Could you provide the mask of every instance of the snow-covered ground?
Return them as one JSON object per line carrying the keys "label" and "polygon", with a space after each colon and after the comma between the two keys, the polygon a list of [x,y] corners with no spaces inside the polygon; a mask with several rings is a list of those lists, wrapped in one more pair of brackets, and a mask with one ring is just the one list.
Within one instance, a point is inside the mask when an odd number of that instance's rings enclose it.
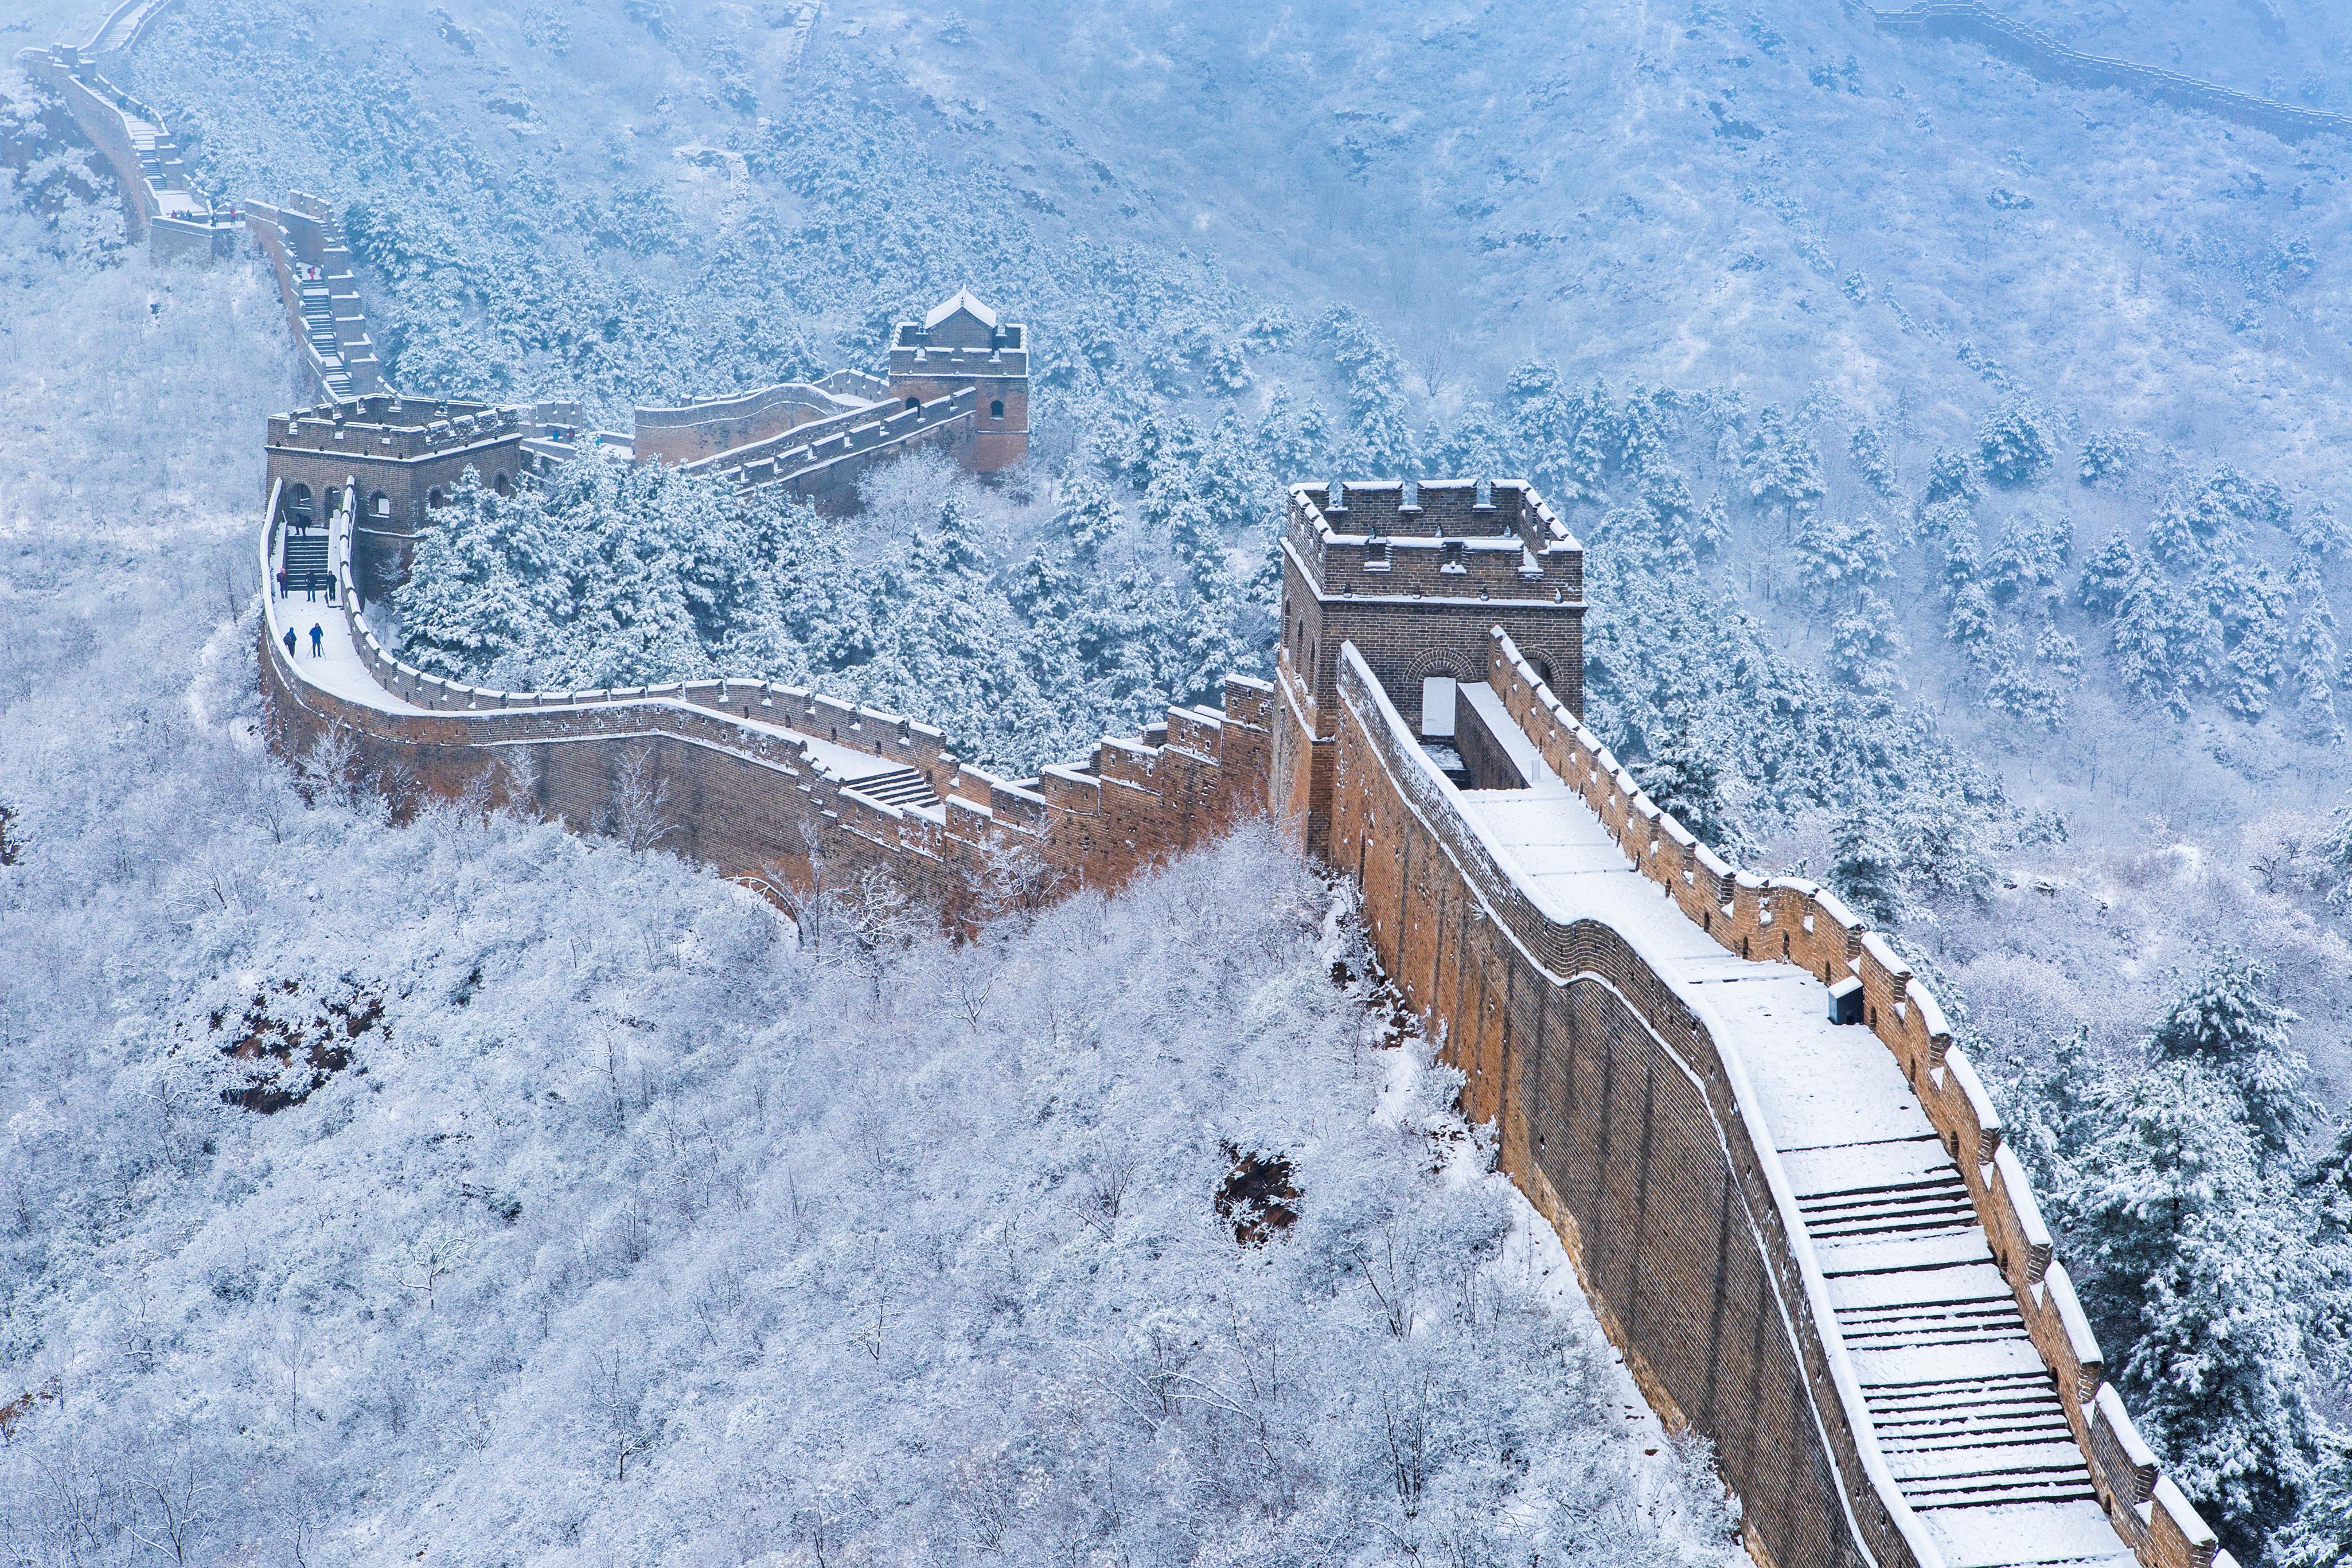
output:
{"label": "snow-covered ground", "polygon": [[[674,860],[453,809],[398,826],[327,769],[305,786],[256,744],[257,435],[290,370],[259,279],[240,270],[161,276],[50,255],[55,235],[0,212],[0,402],[14,439],[0,521],[0,1548],[13,1563],[815,1563],[1385,1561],[1401,1552],[1600,1563],[1725,1564],[1738,1555],[1720,1489],[1644,1415],[1557,1251],[1450,1110],[1456,1083],[1413,1046],[1381,1049],[1361,998],[1334,987],[1332,891],[1275,842],[1248,837],[1108,900],[1086,900],[960,948],[877,903],[845,910],[812,951],[766,905]],[[1245,1155],[1283,1161],[1295,1219],[1265,1246],[1243,1246],[1218,1194]]]}

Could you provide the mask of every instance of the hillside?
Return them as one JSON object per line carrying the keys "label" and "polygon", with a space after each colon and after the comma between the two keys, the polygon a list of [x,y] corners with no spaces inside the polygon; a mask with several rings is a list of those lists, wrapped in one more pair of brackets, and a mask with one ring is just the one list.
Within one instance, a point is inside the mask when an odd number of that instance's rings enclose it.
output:
{"label": "hillside", "polygon": [[[965,283],[1032,325],[1042,364],[1036,457],[1003,487],[913,463],[874,485],[857,519],[771,518],[791,613],[713,636],[659,593],[593,655],[597,680],[675,679],[742,662],[940,722],[974,758],[1024,771],[1267,660],[1270,526],[1285,480],[1329,473],[1529,472],[1591,547],[1591,718],[1652,790],[1753,868],[1822,876],[1901,939],[1986,1062],[2047,1192],[2126,1193],[2169,1019],[2219,972],[2242,980],[2296,1110],[2288,1150],[2233,1151],[2192,1294],[2235,1303],[2271,1230],[2304,1235],[2351,1080],[2343,654],[2347,141],[2273,135],[2132,94],[2046,80],[1969,41],[1888,32],[1855,5],[1344,5],[1270,13],[1102,6],[692,5],[626,0],[397,9],[184,0],[140,47],[126,77],[192,136],[204,178],[231,195],[315,190],[343,214],[397,379],[426,393],[580,396],[614,424],[631,405],[876,361],[887,322]],[[287,399],[268,301],[241,273],[209,281],[141,279],[83,284],[19,221],[23,286],[128,353],[131,332],[178,334],[159,419],[134,384],[70,387],[105,424],[52,436],[68,330],[13,324],[0,346],[34,455],[6,524],[43,617],[16,648],[25,843],[61,845],[96,888],[115,828],[56,826],[61,801],[95,799],[103,726],[62,720],[59,681],[121,665],[79,705],[143,735],[201,647],[218,668],[207,724],[233,723],[245,652],[202,614],[252,585],[219,576],[249,503],[259,412]],[[2074,7],[2022,0],[2004,10],[2069,44],[2290,102],[2345,111],[2346,18],[2315,0]],[[2333,1330],[2259,1291],[2263,1339],[2224,1399],[2178,1341],[2132,1390],[2191,1389],[2173,1434],[2210,1456],[2255,1428],[2286,1433],[2295,1496],[2352,1468],[2311,1423],[2342,1405]],[[495,865],[552,858],[590,931],[750,920],[694,878],[499,827],[402,860],[423,910]],[[305,859],[259,849],[278,809],[230,805],[244,837],[153,887],[193,928],[207,884],[310,865],[260,902],[358,903],[364,824],[331,804],[306,814]],[[466,606],[410,598],[411,653],[463,678],[546,679],[587,646],[519,617],[495,641],[427,646]],[[194,1016],[198,965],[162,934],[106,1014],[110,1038],[152,1041]],[[724,499],[677,490],[648,572],[662,588],[741,565]],[[2051,1204],[2069,1247],[2112,1260],[2115,1342],[2149,1333],[2147,1261],[2091,1197]],[[284,801],[284,784],[215,737],[138,763]],[[768,1014],[823,1003],[853,1026],[841,975],[772,953]],[[761,1092],[693,1054],[664,1127]],[[1230,998],[1313,969],[1302,927],[1275,922]],[[890,1093],[978,1068],[982,1022],[948,1013],[945,1066],[909,1068]],[[929,949],[890,969],[892,1005],[937,1026]],[[443,990],[403,1031],[455,1034],[456,958],[418,954]],[[535,1410],[573,1374],[514,1350],[509,1397]],[[53,932],[74,880],[57,869],[37,900],[12,887],[26,931]],[[1283,1016],[1297,1041],[1342,1026],[1359,1000],[1330,995]],[[483,1008],[533,1019],[527,980],[489,964]],[[304,956],[305,997],[389,973]],[[1158,975],[1108,935],[1070,970]],[[537,973],[560,931],[482,940]],[[1030,935],[1005,940],[1007,975],[1055,972]],[[585,994],[540,1007],[562,1020],[635,1007]],[[647,950],[635,985],[710,959]],[[701,1221],[677,1245],[716,1257],[738,1233]],[[431,1489],[437,1506],[478,1506],[481,1475]],[[2287,1509],[2276,1492],[2229,1505],[2266,1529]],[[399,929],[389,915],[337,938],[358,954]],[[541,1438],[501,1426],[475,1453],[528,1452]],[[185,807],[149,801],[156,839],[180,833]],[[1214,1185],[1215,1148],[1168,1180]]]}

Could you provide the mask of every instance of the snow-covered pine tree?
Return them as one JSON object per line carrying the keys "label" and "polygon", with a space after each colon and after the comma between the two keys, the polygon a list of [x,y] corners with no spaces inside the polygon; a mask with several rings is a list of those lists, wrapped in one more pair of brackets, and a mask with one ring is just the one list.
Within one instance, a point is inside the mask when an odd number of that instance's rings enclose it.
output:
{"label": "snow-covered pine tree", "polygon": [[1850,603],[1858,593],[1890,577],[1893,549],[1885,530],[1876,518],[1866,514],[1843,519],[1822,510],[1807,512],[1793,542],[1808,595],[1819,605]]}
{"label": "snow-covered pine tree", "polygon": [[2312,1346],[2305,1329],[2323,1273],[2292,1194],[2263,1181],[2256,1135],[2238,1117],[2239,1100],[2203,1059],[2158,1057],[2143,1068],[2116,1070],[2104,1079],[2095,1120],[2101,1135],[2070,1159],[2063,1201],[2068,1245],[2079,1259],[2084,1304],[2112,1357],[2116,1381],[2172,1476],[2235,1550],[2255,1562],[2267,1533],[2292,1515],[2306,1485],[2316,1425],[2305,1394]]}
{"label": "snow-covered pine tree", "polygon": [[1849,440],[1849,454],[1857,473],[1871,489],[1885,500],[1894,500],[1899,494],[1896,478],[1880,433],[1874,425],[1866,422],[1856,426]]}
{"label": "snow-covered pine tree", "polygon": [[1900,917],[1904,907],[1904,882],[1899,854],[1874,812],[1859,808],[1846,816],[1839,826],[1833,859],[1827,880],[1833,890],[1858,913],[1881,926],[1892,924]]}
{"label": "snow-covered pine tree", "polygon": [[1922,500],[1923,508],[1946,500],[1975,501],[1982,494],[1974,468],[1964,455],[1947,449],[1939,449],[1931,459],[1927,485]]}
{"label": "snow-covered pine tree", "polygon": [[1673,815],[1703,843],[1727,855],[1737,854],[1738,833],[1730,809],[1723,796],[1721,774],[1710,747],[1694,742],[1688,729],[1684,728],[1632,771],[1638,784],[1658,806]]}
{"label": "snow-covered pine tree", "polygon": [[2275,979],[2267,964],[2233,949],[2225,949],[2174,1002],[2150,1036],[2150,1049],[2159,1059],[2197,1061],[2230,1088],[2239,1102],[2239,1115],[2255,1140],[2260,1158],[2266,1163],[2286,1155],[2300,1134],[2317,1123],[2319,1108],[2304,1089],[2309,1064],[2292,1041],[2296,1015],[2275,999]]}
{"label": "snow-covered pine tree", "polygon": [[1904,684],[1893,662],[1907,650],[1891,605],[1866,586],[1859,591],[1853,605],[1832,626],[1826,657],[1830,671],[1857,691],[1881,694],[1897,689]]}
{"label": "snow-covered pine tree", "polygon": [[2145,560],[2121,530],[2116,530],[2084,563],[2075,595],[2077,603],[2088,610],[2111,615],[2116,612],[2136,584],[2149,570]]}
{"label": "snow-covered pine tree", "polygon": [[2031,483],[2054,460],[2051,442],[2046,431],[2047,416],[2024,399],[2011,397],[1980,421],[1976,434],[1979,458],[1986,474],[1996,483],[2011,489]]}

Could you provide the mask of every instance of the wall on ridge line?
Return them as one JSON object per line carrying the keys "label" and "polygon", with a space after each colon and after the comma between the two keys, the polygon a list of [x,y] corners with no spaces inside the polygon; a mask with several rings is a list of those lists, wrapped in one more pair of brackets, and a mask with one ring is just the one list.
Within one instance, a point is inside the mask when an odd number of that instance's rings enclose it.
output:
{"label": "wall on ridge line", "polygon": [[637,461],[658,460],[677,465],[712,458],[777,437],[803,425],[856,411],[841,407],[839,399],[809,384],[786,382],[735,395],[675,407],[639,406],[634,412],[632,452]]}
{"label": "wall on ridge line", "polygon": [[[1270,759],[1270,690],[1262,682],[1229,678],[1223,711],[1178,709],[1139,739],[1105,739],[1088,760],[1024,781],[1001,780],[943,752],[936,730],[758,680],[706,681],[617,692],[505,693],[447,683],[390,658],[351,609],[348,534],[339,534],[340,606],[366,667],[388,692],[429,712],[400,713],[341,700],[310,684],[264,623],[259,653],[271,748],[305,767],[348,751],[334,765],[391,797],[397,810],[487,787],[490,799],[556,816],[575,831],[600,831],[621,805],[625,765],[641,762],[646,784],[664,792],[669,847],[728,876],[781,890],[845,889],[870,872],[959,925],[992,899],[1036,900],[1084,887],[1111,888],[1265,810]],[[920,772],[943,801],[942,820],[889,805],[810,764],[773,726],[793,726],[875,757],[874,773]],[[275,517],[261,539],[265,563],[277,551]]]}
{"label": "wall on ridge line", "polygon": [[1503,1128],[1502,1165],[1566,1240],[1594,1308],[1653,1404],[1671,1424],[1707,1435],[1744,1508],[1744,1528],[1759,1559],[1794,1568],[1905,1568],[1921,1561],[1869,1478],[1779,1205],[1725,1064],[1705,1029],[1622,938],[1600,921],[1552,924],[1528,905],[1440,788],[1435,773],[1359,659],[1341,664],[1329,845],[1363,891],[1363,917],[1390,974],[1422,1016],[1443,1023],[1445,1057],[1466,1074],[1465,1111]]}
{"label": "wall on ridge line", "polygon": [[1994,13],[1972,0],[1928,0],[1900,12],[1878,11],[1856,0],[1846,0],[1848,6],[1864,11],[1884,30],[1969,38],[2043,79],[2078,86],[2122,89],[2151,100],[2212,114],[2259,129],[2292,142],[2318,132],[2352,136],[2352,117],[2259,97],[2150,66],[2078,51],[2037,29]]}
{"label": "wall on ridge line", "polygon": [[[1638,870],[1664,888],[1688,920],[1741,957],[1788,962],[1831,982],[1852,976],[1863,984],[1865,1025],[1888,1047],[1963,1177],[1997,1264],[2016,1298],[2031,1340],[2050,1371],[2099,1497],[2120,1537],[2149,1568],[2209,1568],[2221,1554],[2212,1531],[2159,1468],[2105,1374],[2103,1355],[2052,1244],[2029,1183],[1964,1050],[1953,1042],[1940,1007],[1883,937],[1868,930],[1831,893],[1800,879],[1766,879],[1736,871],[1654,805],[1577,717],[1540,681],[1507,636],[1491,637],[1487,680],[1548,765],[1593,810]],[[1557,973],[1572,955],[1545,947],[1553,936],[1508,887],[1494,890],[1494,905]],[[1482,1021],[1464,1017],[1456,1025],[1487,1050]],[[1519,1089],[1513,1079],[1493,1104],[1502,1108]],[[1511,1159],[1510,1120],[1506,1117],[1505,1160]],[[1441,1016],[1455,1020],[1459,1009],[1445,1002]],[[1483,1058],[1472,1089],[1485,1079]]]}

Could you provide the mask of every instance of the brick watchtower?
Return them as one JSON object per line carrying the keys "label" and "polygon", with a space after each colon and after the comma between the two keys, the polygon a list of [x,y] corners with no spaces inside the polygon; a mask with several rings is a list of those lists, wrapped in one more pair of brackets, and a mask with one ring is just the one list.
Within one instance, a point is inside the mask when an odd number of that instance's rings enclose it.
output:
{"label": "brick watchtower", "polygon": [[980,472],[995,472],[1010,466],[1026,454],[1029,430],[1027,406],[1029,365],[1024,325],[1001,322],[995,311],[967,291],[960,291],[930,310],[921,323],[901,323],[895,329],[889,358],[889,391],[908,408],[971,386],[977,393],[971,466]]}
{"label": "brick watchtower", "polygon": [[340,506],[347,484],[355,492],[354,566],[360,590],[373,600],[404,584],[415,541],[425,525],[427,511],[455,491],[468,467],[499,493],[509,493],[527,467],[522,442],[540,432],[519,410],[478,403],[376,395],[270,417],[265,489],[282,479],[279,505],[287,522],[306,526],[325,521]]}
{"label": "brick watchtower", "polygon": [[1583,709],[1581,623],[1584,609],[1581,546],[1525,480],[1461,479],[1294,486],[1284,536],[1282,637],[1277,662],[1280,710],[1275,720],[1274,805],[1284,819],[1300,824],[1309,848],[1321,854],[1327,843],[1339,649],[1352,641],[1404,718],[1426,735],[1452,734],[1454,685],[1486,679],[1489,629],[1498,625],[1508,632],[1559,699],[1580,717]]}

